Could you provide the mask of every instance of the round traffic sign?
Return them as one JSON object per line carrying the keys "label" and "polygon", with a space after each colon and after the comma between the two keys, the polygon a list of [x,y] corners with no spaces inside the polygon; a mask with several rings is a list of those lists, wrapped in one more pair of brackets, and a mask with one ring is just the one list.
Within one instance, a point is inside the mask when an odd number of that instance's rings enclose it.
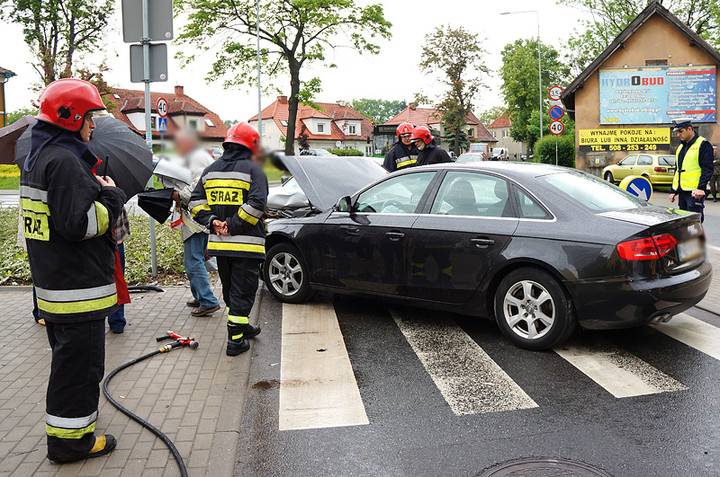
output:
{"label": "round traffic sign", "polygon": [[166,99],[161,97],[157,100],[157,104],[156,106],[158,114],[161,117],[166,117],[168,112],[168,104]]}
{"label": "round traffic sign", "polygon": [[650,180],[642,176],[629,176],[621,181],[619,187],[625,190],[631,194],[645,201],[650,201],[653,195],[653,188]]}
{"label": "round traffic sign", "polygon": [[564,111],[562,107],[558,106],[552,106],[549,111],[549,115],[553,120],[557,120],[561,119],[564,115]]}
{"label": "round traffic sign", "polygon": [[554,101],[556,101],[560,100],[561,93],[563,92],[563,88],[559,86],[555,85],[550,88],[548,93],[550,98]]}
{"label": "round traffic sign", "polygon": [[550,132],[556,136],[561,134],[564,130],[564,124],[560,121],[557,121],[557,120],[550,123],[549,128]]}

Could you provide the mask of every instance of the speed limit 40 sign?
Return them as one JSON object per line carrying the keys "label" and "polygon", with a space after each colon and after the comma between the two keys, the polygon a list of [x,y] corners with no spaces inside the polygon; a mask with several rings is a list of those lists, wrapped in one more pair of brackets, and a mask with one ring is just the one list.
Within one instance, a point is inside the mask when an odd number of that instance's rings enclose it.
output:
{"label": "speed limit 40 sign", "polygon": [[559,121],[554,121],[550,123],[549,128],[550,132],[554,135],[560,135],[564,130],[564,126],[563,122]]}
{"label": "speed limit 40 sign", "polygon": [[158,114],[161,117],[166,117],[168,112],[168,104],[166,99],[161,97],[162,98],[159,98],[156,105]]}

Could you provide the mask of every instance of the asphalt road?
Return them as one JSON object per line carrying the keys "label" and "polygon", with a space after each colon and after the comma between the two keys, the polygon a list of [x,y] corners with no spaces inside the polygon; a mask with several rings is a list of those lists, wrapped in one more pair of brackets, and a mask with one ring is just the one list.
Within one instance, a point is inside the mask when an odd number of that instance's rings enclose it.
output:
{"label": "asphalt road", "polygon": [[[692,309],[673,324],[613,332],[584,332],[556,351],[538,352],[522,351],[506,341],[491,322],[382,304],[371,300],[321,295],[308,305],[284,306],[267,295],[258,322],[264,329],[256,341],[236,475],[279,476],[473,476],[498,463],[522,457],[556,457],[586,462],[616,476],[707,476],[720,474],[720,401],[717,384],[720,374],[720,317]],[[333,393],[344,397],[333,401]]]}

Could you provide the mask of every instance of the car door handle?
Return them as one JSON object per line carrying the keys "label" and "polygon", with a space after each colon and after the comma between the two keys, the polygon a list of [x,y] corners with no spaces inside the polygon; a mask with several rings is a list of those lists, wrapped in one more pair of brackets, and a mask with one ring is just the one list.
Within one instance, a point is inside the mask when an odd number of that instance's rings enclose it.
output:
{"label": "car door handle", "polygon": [[387,232],[386,235],[391,241],[398,241],[404,238],[405,234],[400,232]]}
{"label": "car door handle", "polygon": [[477,248],[486,248],[489,246],[494,244],[495,242],[494,240],[487,238],[474,238],[476,239],[471,239],[471,242],[475,244]]}
{"label": "car door handle", "polygon": [[359,227],[349,226],[345,225],[347,226],[341,226],[340,229],[344,231],[346,234],[351,235],[358,235],[359,233]]}

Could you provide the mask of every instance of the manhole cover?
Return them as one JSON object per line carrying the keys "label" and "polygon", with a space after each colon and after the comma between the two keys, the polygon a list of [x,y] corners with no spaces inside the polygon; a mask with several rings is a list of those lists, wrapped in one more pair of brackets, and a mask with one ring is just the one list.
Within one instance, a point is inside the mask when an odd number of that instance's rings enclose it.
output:
{"label": "manhole cover", "polygon": [[498,464],[491,467],[478,474],[478,477],[594,477],[611,477],[609,474],[602,470],[584,463],[564,459],[546,458],[523,458]]}

